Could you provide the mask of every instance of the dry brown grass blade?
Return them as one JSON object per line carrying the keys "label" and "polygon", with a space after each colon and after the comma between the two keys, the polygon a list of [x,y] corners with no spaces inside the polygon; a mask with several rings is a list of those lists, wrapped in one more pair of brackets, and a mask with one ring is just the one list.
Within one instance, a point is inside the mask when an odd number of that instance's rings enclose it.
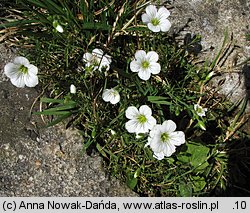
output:
{"label": "dry brown grass blade", "polygon": [[[15,27],[11,27],[11,28],[0,30],[0,36],[1,34],[0,41],[1,42],[5,40],[10,36],[15,34],[17,32],[17,28]],[[4,35],[1,35],[2,34]]]}

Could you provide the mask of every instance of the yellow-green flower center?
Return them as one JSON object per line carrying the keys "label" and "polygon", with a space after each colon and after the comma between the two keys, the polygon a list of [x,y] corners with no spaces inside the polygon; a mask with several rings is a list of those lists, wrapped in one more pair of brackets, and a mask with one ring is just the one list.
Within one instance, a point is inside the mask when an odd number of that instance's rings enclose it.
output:
{"label": "yellow-green flower center", "polygon": [[118,94],[118,92],[114,90],[115,91],[113,91],[110,93],[114,96],[117,96]]}
{"label": "yellow-green flower center", "polygon": [[94,56],[91,61],[91,62],[93,65],[94,66],[99,66],[100,62],[96,56]]}
{"label": "yellow-green flower center", "polygon": [[164,132],[165,133],[162,133],[160,137],[161,137],[161,141],[164,142],[168,142],[170,137],[168,133]]}
{"label": "yellow-green flower center", "polygon": [[24,73],[22,74],[27,74],[28,72],[28,68],[23,65],[22,64],[19,68],[19,72]]}
{"label": "yellow-green flower center", "polygon": [[141,114],[139,115],[138,115],[137,119],[139,123],[143,124],[144,123],[148,120],[147,119],[145,115]]}
{"label": "yellow-green flower center", "polygon": [[155,26],[159,25],[160,23],[159,19],[155,18],[154,17],[151,21],[152,25]]}
{"label": "yellow-green flower center", "polygon": [[150,64],[148,61],[143,61],[141,64],[142,68],[145,69],[149,68]]}
{"label": "yellow-green flower center", "polygon": [[199,107],[196,109],[197,113],[203,113],[203,111],[201,107]]}

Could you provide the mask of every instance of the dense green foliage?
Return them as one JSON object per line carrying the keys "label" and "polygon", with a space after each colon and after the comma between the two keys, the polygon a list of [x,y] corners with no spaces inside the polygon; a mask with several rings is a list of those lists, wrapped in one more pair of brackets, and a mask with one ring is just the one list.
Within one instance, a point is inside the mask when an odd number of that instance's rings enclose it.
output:
{"label": "dense green foliage", "polygon": [[[5,18],[0,25],[2,29],[13,30],[13,35],[17,38],[15,42],[17,46],[25,47],[20,52],[39,67],[39,77],[41,85],[50,93],[50,97],[40,99],[48,108],[36,113],[53,116],[53,121],[47,125],[53,125],[61,121],[65,121],[67,127],[74,126],[79,129],[83,137],[84,148],[88,151],[95,149],[102,155],[106,162],[111,174],[126,182],[129,187],[142,195],[155,196],[204,196],[225,190],[228,183],[228,168],[229,158],[228,149],[234,143],[243,143],[248,139],[246,135],[238,131],[242,110],[235,116],[234,112],[240,103],[231,104],[225,99],[217,95],[216,91],[210,91],[208,85],[218,57],[211,63],[206,62],[201,66],[196,66],[192,62],[195,57],[191,52],[193,45],[199,43],[199,37],[195,37],[188,43],[177,42],[174,34],[166,33],[152,33],[141,21],[141,16],[149,2],[145,0],[130,1],[108,0],[99,1],[71,0],[17,0],[16,9],[9,11],[15,19]],[[186,143],[178,148],[173,155],[160,161],[154,158],[152,150],[145,146],[148,134],[142,134],[140,138],[136,138],[134,134],[128,133],[124,126],[126,122],[125,111],[130,106],[138,107],[144,104],[150,106],[158,123],[171,119],[177,124],[177,129],[183,131],[186,137]],[[142,49],[147,52],[152,50],[158,53],[162,71],[157,75],[152,75],[148,81],[143,81],[128,68],[136,51]],[[94,48],[99,48],[112,57],[111,68],[107,71],[92,70],[85,67],[85,63],[82,58],[84,53],[91,52]],[[115,105],[102,101],[102,89],[116,87],[122,97],[119,103]],[[205,117],[199,117],[193,107],[197,103],[208,110]],[[77,90],[76,94],[70,94],[69,89],[73,83]],[[58,32],[55,28],[59,24],[64,29],[63,33]],[[244,109],[246,101],[242,100]],[[236,117],[233,121],[230,116]]]}

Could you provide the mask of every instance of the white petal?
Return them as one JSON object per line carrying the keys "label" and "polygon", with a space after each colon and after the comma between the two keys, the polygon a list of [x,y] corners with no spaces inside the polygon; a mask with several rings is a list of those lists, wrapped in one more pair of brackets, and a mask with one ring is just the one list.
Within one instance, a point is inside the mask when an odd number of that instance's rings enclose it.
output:
{"label": "white petal", "polygon": [[157,124],[152,128],[152,129],[149,134],[151,136],[147,139],[151,139],[155,137],[156,136],[160,135],[161,134],[160,129],[161,125]]}
{"label": "white petal", "polygon": [[146,24],[151,22],[151,18],[148,14],[144,13],[143,15],[142,13],[141,19],[142,17],[142,22]]}
{"label": "white petal", "polygon": [[159,135],[155,135],[152,139],[150,146],[154,152],[159,152],[163,151],[162,145],[164,144],[160,141],[160,139]]}
{"label": "white petal", "polygon": [[142,133],[147,133],[149,130],[149,126],[147,122],[143,124],[138,123],[138,129],[137,127],[136,132],[137,134]]}
{"label": "white petal", "polygon": [[134,119],[138,116],[139,112],[137,108],[135,106],[132,106],[128,107],[125,113],[126,117],[129,119]]}
{"label": "white petal", "polygon": [[171,156],[176,150],[176,148],[173,144],[169,143],[167,143],[166,145],[165,143],[164,151],[164,155],[167,157]]}
{"label": "white petal", "polygon": [[109,102],[112,104],[117,104],[120,100],[120,96],[116,96]]}
{"label": "white petal", "polygon": [[163,152],[157,153],[154,152],[154,157],[158,160],[162,160],[164,157],[164,153]]}
{"label": "white petal", "polygon": [[158,54],[154,51],[150,51],[148,52],[146,58],[147,56],[147,61],[152,62],[157,62],[159,58]]}
{"label": "white petal", "polygon": [[150,30],[154,32],[160,32],[160,25],[155,26],[151,23],[148,23],[147,25]]}
{"label": "white petal", "polygon": [[155,5],[150,5],[146,7],[146,13],[151,17],[155,17],[157,13],[157,9]]}
{"label": "white petal", "polygon": [[135,55],[135,59],[139,61],[137,62],[139,62],[143,61],[146,57],[146,52],[143,50],[139,50],[137,51],[136,51]]}
{"label": "white petal", "polygon": [[139,113],[145,115],[147,118],[147,116],[151,116],[152,115],[152,111],[151,108],[146,105],[142,105],[141,107],[140,105],[139,112]]}
{"label": "white petal", "polygon": [[148,70],[140,70],[138,74],[139,77],[143,80],[148,80],[150,78],[151,74],[152,73]]}
{"label": "white petal", "polygon": [[196,112],[199,106],[198,104],[194,104],[194,109]]}
{"label": "white petal", "polygon": [[37,75],[29,74],[25,74],[24,77],[24,81],[26,85],[26,86],[31,87],[35,87],[38,83],[38,79]]}
{"label": "white petal", "polygon": [[110,89],[105,89],[102,95],[103,100],[107,102],[109,102],[110,101],[112,97],[111,98],[112,94],[112,93]]}
{"label": "white petal", "polygon": [[14,78],[17,77],[17,73],[18,75],[20,65],[12,63],[9,63],[5,65],[4,70],[5,75],[10,78]]}
{"label": "white petal", "polygon": [[158,25],[160,25],[160,29],[162,32],[166,32],[169,31],[170,27],[171,29],[171,24],[169,20],[167,19],[163,20],[160,20],[160,24]]}
{"label": "white petal", "polygon": [[97,48],[93,50],[92,53],[92,54],[97,56],[98,58],[102,58],[104,54],[102,50],[101,49],[97,49]]}
{"label": "white petal", "polygon": [[156,63],[154,62],[150,64],[150,68],[149,68],[151,73],[153,74],[157,74],[160,73],[161,67],[159,63]]}
{"label": "white petal", "polygon": [[14,60],[14,63],[17,64],[28,65],[29,64],[29,60],[27,58],[20,56],[18,58],[17,56]]}
{"label": "white petal", "polygon": [[76,92],[76,88],[72,83],[70,86],[70,93],[75,94]]}
{"label": "white petal", "polygon": [[162,125],[162,131],[165,132],[170,133],[175,131],[176,127],[175,121],[174,123],[172,120],[167,120],[163,122]]}
{"label": "white petal", "polygon": [[177,132],[172,132],[170,135],[170,143],[176,146],[178,146],[185,143],[185,136],[184,132],[180,131],[175,131]]}
{"label": "white petal", "polygon": [[114,95],[111,97],[110,103],[112,104],[115,104],[119,102],[120,100],[120,95],[118,94]]}
{"label": "white petal", "polygon": [[30,74],[37,75],[38,71],[38,68],[35,66],[31,64],[30,64],[28,65],[27,66],[29,75]]}
{"label": "white petal", "polygon": [[111,56],[110,56],[106,54],[106,55],[103,56],[102,59],[101,63],[110,64],[111,64],[112,61]]}
{"label": "white petal", "polygon": [[19,73],[16,77],[17,78],[12,78],[10,79],[12,84],[16,86],[16,87],[23,88],[25,85],[24,77],[23,74]]}
{"label": "white petal", "polygon": [[133,60],[130,64],[130,68],[132,72],[138,72],[140,68],[140,65],[137,61]]}
{"label": "white petal", "polygon": [[164,7],[160,7],[157,13],[157,18],[161,19],[168,18],[170,14],[170,13],[168,9]]}
{"label": "white petal", "polygon": [[151,116],[147,118],[149,120],[147,122],[149,127],[148,127],[150,130],[153,129],[156,124],[156,119],[153,117]]}
{"label": "white petal", "polygon": [[62,26],[61,25],[57,25],[56,28],[57,31],[61,33],[63,33],[63,31],[64,31]]}
{"label": "white petal", "polygon": [[129,133],[135,133],[137,128],[138,128],[138,122],[134,120],[129,120],[129,121],[125,123],[125,127]]}
{"label": "white petal", "polygon": [[91,53],[85,53],[83,56],[83,61],[88,62],[90,62],[92,60],[92,56],[93,57]]}

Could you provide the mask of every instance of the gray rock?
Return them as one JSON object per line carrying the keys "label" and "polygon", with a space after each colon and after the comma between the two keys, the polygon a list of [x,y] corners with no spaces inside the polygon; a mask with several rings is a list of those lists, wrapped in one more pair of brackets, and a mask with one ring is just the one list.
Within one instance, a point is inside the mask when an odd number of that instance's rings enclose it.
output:
{"label": "gray rock", "polygon": [[[250,16],[250,1],[246,0],[192,0],[188,1],[180,0],[171,1],[171,14],[170,18],[173,26],[170,33],[175,33],[180,32],[182,38],[189,34],[194,35],[201,35],[201,41],[202,49],[198,56],[197,61],[213,61],[220,50],[223,43],[225,32],[229,33],[226,48],[229,49],[215,68],[215,74],[210,85],[210,90],[216,90],[220,94],[225,96],[235,103],[246,97],[248,100],[248,104],[245,113],[249,118],[250,110],[250,103],[249,99],[250,95],[250,80],[249,76],[250,70],[250,41],[247,42],[246,35],[250,33],[250,28],[249,24]],[[250,133],[250,119],[245,127],[245,130]]]}
{"label": "gray rock", "polygon": [[222,46],[225,32],[227,31],[229,35],[229,41],[232,34],[233,36],[233,41],[227,59],[226,57],[221,61],[225,61],[224,65],[219,64],[216,68],[214,80],[214,87],[218,87],[218,82],[223,79],[224,83],[220,87],[219,92],[227,96],[234,102],[247,95],[247,90],[246,85],[249,83],[242,71],[244,65],[240,66],[236,66],[248,59],[250,56],[250,52],[249,50],[250,42],[246,40],[246,34],[250,32],[249,26],[250,14],[250,2],[246,0],[192,0],[188,1],[180,0],[175,0],[172,4],[171,14],[170,18],[173,24],[171,31],[171,33],[179,32],[180,28],[184,27],[184,30],[179,33],[184,37],[189,33],[193,35],[201,35],[201,40],[202,50],[199,56],[199,60],[203,59],[204,60],[212,61],[219,51]]}

